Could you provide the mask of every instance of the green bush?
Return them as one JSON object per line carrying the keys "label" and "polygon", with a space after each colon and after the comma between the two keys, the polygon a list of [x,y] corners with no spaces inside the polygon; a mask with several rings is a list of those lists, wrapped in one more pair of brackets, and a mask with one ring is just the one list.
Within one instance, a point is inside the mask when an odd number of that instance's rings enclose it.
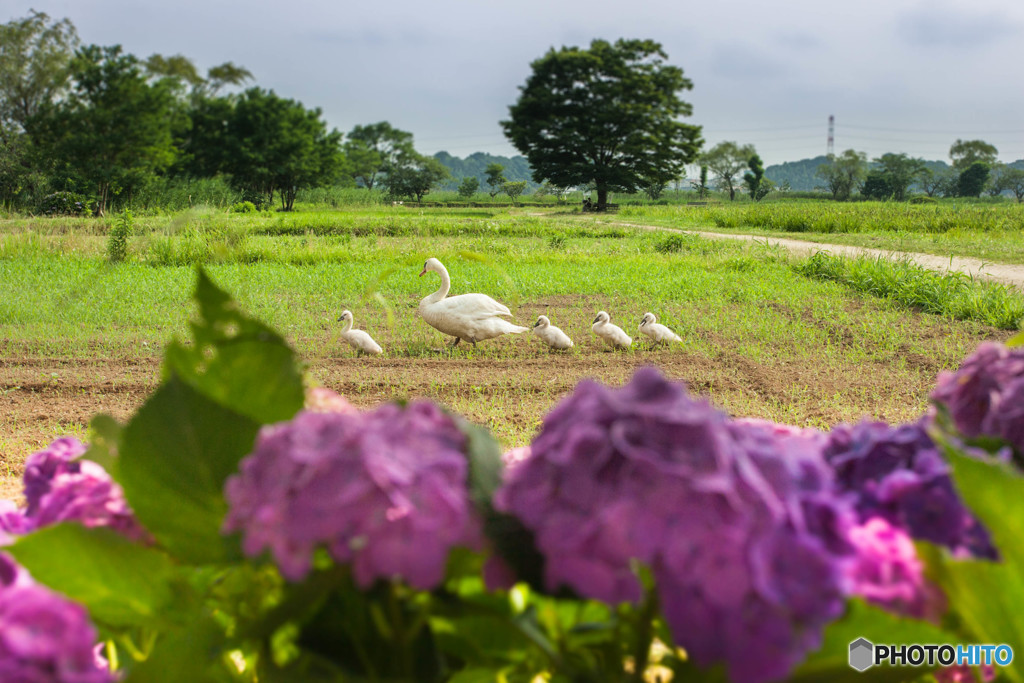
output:
{"label": "green bush", "polygon": [[82,196],[73,192],[61,191],[46,195],[39,200],[36,207],[36,212],[43,215],[84,215],[88,210],[88,201]]}
{"label": "green bush", "polygon": [[230,208],[230,212],[235,213],[256,213],[257,211],[256,205],[250,201],[242,201],[235,204]]}
{"label": "green bush", "polygon": [[909,204],[920,205],[938,205],[938,200],[933,197],[927,196],[915,196],[909,200]]}

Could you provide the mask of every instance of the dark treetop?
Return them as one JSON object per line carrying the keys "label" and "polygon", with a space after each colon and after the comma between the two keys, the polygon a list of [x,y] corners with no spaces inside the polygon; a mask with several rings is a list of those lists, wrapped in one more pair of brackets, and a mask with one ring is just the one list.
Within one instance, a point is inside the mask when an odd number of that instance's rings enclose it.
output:
{"label": "dark treetop", "polygon": [[658,43],[648,40],[620,40],[613,44],[595,39],[589,49],[566,47],[548,53],[532,63],[533,73],[521,89],[519,100],[510,107],[510,119],[501,123],[509,140],[528,158],[536,180],[564,186],[594,183],[600,205],[606,204],[608,191],[634,192],[651,178],[675,177],[683,171],[684,165],[694,159],[702,142],[699,127],[682,123],[677,118],[692,114],[692,107],[678,97],[679,91],[693,87],[680,68],[664,64],[666,56]]}

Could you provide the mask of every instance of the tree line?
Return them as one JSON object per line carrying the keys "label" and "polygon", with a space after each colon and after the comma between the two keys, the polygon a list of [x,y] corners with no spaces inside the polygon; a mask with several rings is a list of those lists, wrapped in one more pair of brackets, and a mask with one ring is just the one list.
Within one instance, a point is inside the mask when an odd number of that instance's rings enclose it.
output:
{"label": "tree line", "polygon": [[[281,210],[291,210],[301,189],[329,185],[356,186],[418,200],[452,176],[444,164],[415,150],[412,134],[382,122],[355,126],[346,134],[327,127],[320,110],[249,84],[254,75],[229,61],[201,73],[184,55],[136,57],[115,46],[81,45],[73,24],[35,12],[0,26],[0,201],[9,208],[105,213],[112,204],[123,204],[155,181],[223,177],[244,200],[262,209],[279,201]],[[678,188],[688,165],[699,164],[699,180],[690,181],[699,196],[706,197],[713,186],[735,199],[741,191],[757,201],[787,186],[773,184],[753,146],[726,141],[703,152],[702,127],[682,122],[693,110],[679,95],[694,85],[653,40],[592,41],[589,47],[553,48],[531,64],[531,73],[501,125],[507,138],[526,157],[539,193],[564,197],[571,188],[596,192],[598,209],[606,205],[610,193],[644,193],[657,200],[673,181]],[[849,199],[855,191],[868,198],[903,200],[915,183],[931,196],[972,196],[1009,191],[1024,199],[1024,172],[996,164],[996,148],[980,140],[956,141],[950,151],[954,168],[937,174],[906,154],[884,154],[869,165],[865,154],[850,150],[829,158],[816,171],[835,199]],[[529,188],[527,181],[506,179],[502,164],[490,163],[482,175],[462,177],[457,192],[467,199],[479,191],[508,195],[513,202]]]}
{"label": "tree line", "polygon": [[420,198],[449,173],[441,163],[414,150],[413,135],[384,122],[355,126],[346,136],[335,129],[328,130],[319,110],[258,87],[241,88],[254,79],[249,70],[229,62],[211,68],[203,75],[187,57],[154,54],[145,59],[124,52],[120,46],[81,45],[74,25],[67,19],[52,21],[45,13],[32,11],[30,16],[0,25],[0,156],[0,203],[9,208],[105,212],[114,203],[128,203],[134,194],[159,178],[193,179],[223,176],[243,198],[261,207],[279,201],[282,209],[290,210],[300,189],[331,184],[382,188],[390,194]]}

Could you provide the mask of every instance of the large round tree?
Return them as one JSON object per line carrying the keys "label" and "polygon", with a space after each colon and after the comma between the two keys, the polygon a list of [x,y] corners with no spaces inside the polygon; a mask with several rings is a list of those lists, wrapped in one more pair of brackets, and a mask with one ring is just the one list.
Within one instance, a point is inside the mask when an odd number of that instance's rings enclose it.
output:
{"label": "large round tree", "polygon": [[531,164],[535,180],[565,187],[593,182],[598,192],[598,207],[606,206],[609,191],[634,192],[650,180],[678,177],[686,164],[694,160],[701,144],[700,127],[683,123],[678,118],[692,114],[692,106],[679,98],[679,91],[692,88],[692,82],[683,76],[682,69],[663,63],[667,57],[658,43],[650,40],[620,40],[613,44],[595,39],[587,49],[572,46],[550,51],[532,64],[533,73],[521,89],[519,100],[510,107],[510,120],[501,122],[506,135]]}

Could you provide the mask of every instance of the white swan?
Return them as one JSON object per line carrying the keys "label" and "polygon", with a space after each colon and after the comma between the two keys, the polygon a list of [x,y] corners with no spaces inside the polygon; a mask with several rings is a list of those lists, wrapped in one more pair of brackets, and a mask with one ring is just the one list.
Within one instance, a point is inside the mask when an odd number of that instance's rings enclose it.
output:
{"label": "white swan", "polygon": [[639,327],[639,331],[650,339],[655,344],[662,342],[681,342],[682,340],[676,333],[666,326],[656,322],[656,316],[652,313],[647,311],[642,318]]}
{"label": "white swan", "polygon": [[374,354],[381,354],[383,349],[373,340],[369,334],[361,330],[353,330],[352,327],[354,321],[352,313],[345,309],[337,321],[344,321],[344,325],[341,331],[341,337],[351,346],[357,351],[357,356],[363,353]]}
{"label": "white swan", "polygon": [[548,317],[544,315],[540,315],[533,327],[533,332],[547,344],[550,348],[562,350],[571,348],[574,345],[572,341],[560,328],[551,325]]}
{"label": "white swan", "polygon": [[453,347],[464,339],[474,344],[509,333],[517,334],[528,331],[529,328],[516,325],[502,318],[511,314],[508,308],[486,295],[478,293],[464,294],[447,298],[450,287],[450,277],[444,265],[435,258],[429,258],[424,264],[421,277],[429,271],[437,272],[441,278],[441,284],[438,290],[423,299],[419,305],[419,313],[428,324],[443,333],[454,337]]}
{"label": "white swan", "polygon": [[632,338],[619,327],[611,323],[609,314],[604,311],[600,311],[597,315],[592,326],[592,330],[608,344],[614,348],[620,348],[625,349],[630,347],[632,343]]}

